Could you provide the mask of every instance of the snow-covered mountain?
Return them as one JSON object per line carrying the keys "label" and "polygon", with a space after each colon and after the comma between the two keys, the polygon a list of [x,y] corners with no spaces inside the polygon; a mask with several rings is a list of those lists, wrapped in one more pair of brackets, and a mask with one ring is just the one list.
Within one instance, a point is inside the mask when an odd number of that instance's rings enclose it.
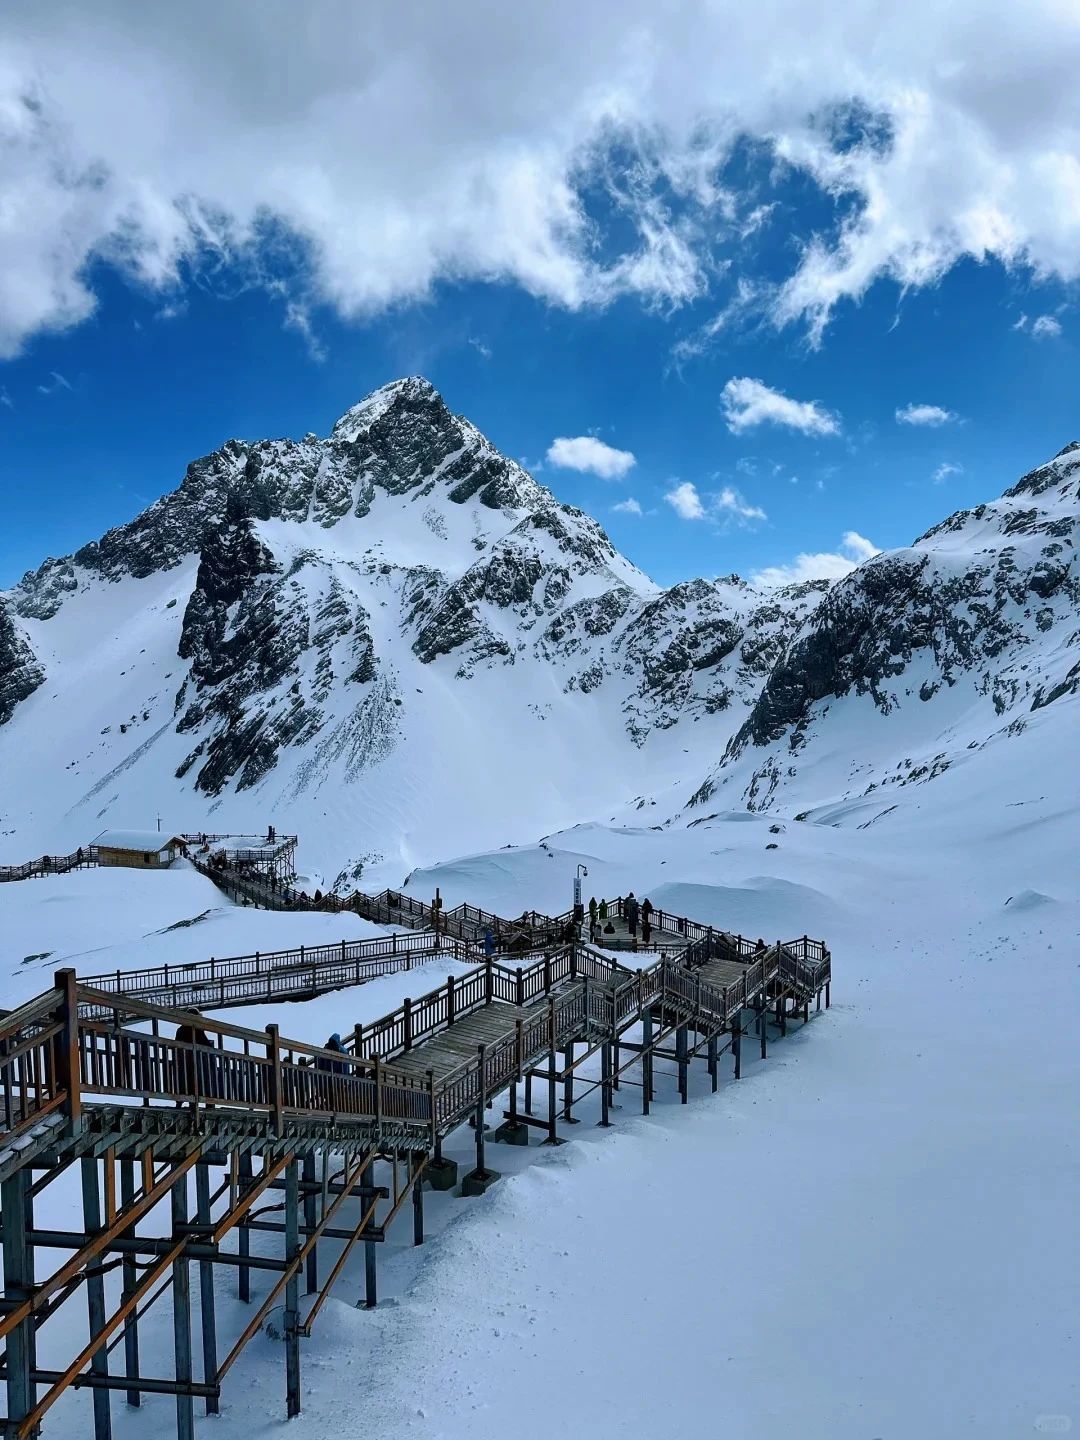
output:
{"label": "snow-covered mountain", "polygon": [[[806,801],[816,806],[863,797],[866,810],[882,811],[902,788],[931,779],[953,766],[974,763],[1035,723],[1048,706],[1075,705],[1080,686],[1080,444],[1072,443],[993,502],[951,516],[906,548],[876,555],[831,589],[774,666],[750,713],[692,800],[692,804],[744,802],[756,810]],[[1075,765],[1074,755],[1062,754],[1062,765]]]}
{"label": "snow-covered mountain", "polygon": [[0,821],[5,859],[81,843],[109,823],[147,823],[154,811],[176,828],[248,828],[273,822],[303,834],[307,856],[331,879],[399,877],[404,868],[524,839],[592,816],[633,815],[646,803],[653,822],[710,808],[809,807],[890,793],[996,744],[1077,689],[1080,586],[1075,556],[1080,448],[1070,447],[993,503],[953,517],[906,549],[875,556],[844,580],[761,592],[734,576],[659,588],[617,552],[597,522],[556,498],[446,405],[424,379],[391,383],[345,413],[326,438],[231,442],[190,466],[182,484],[132,521],[63,560],[49,560],[0,599]]}
{"label": "snow-covered mountain", "polygon": [[663,592],[619,553],[594,519],[556,499],[447,406],[426,380],[412,378],[389,384],[346,413],[326,438],[229,443],[190,466],[182,484],[131,522],[65,559],[49,560],[0,599],[0,762],[13,779],[0,800],[11,853],[82,841],[108,823],[162,813],[166,824],[197,828],[276,823],[301,830],[329,868],[385,858],[392,871],[457,849],[523,838],[684,780],[718,755],[744,719],[788,639],[821,600],[823,584],[759,593],[737,578],[690,581]]}

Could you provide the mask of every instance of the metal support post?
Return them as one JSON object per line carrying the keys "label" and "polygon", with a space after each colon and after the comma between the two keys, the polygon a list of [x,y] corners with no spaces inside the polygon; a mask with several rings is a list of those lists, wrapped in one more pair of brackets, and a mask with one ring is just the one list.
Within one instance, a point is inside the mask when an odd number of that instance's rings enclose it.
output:
{"label": "metal support post", "polygon": [[[139,1373],[139,1351],[137,1315],[134,1310],[125,1318],[124,1327],[125,1369],[128,1379],[135,1380]],[[125,1209],[134,1202],[136,1187],[135,1161],[123,1159],[119,1162],[120,1174],[121,1208]],[[122,1280],[121,1303],[126,1304],[138,1286],[138,1273],[134,1255],[124,1255],[122,1263]],[[140,1407],[141,1399],[139,1389],[133,1386],[126,1391],[126,1401],[129,1406]]]}
{"label": "metal support post", "polygon": [[[200,1314],[204,1381],[207,1385],[215,1385],[218,1365],[217,1354],[216,1302],[213,1260],[199,1259]],[[205,1227],[206,1233],[200,1236],[200,1243],[214,1244],[209,1234],[212,1225],[210,1191],[210,1173],[208,1163],[198,1162],[195,1169],[197,1220],[201,1230]],[[219,1401],[217,1395],[208,1395],[205,1400],[206,1414],[219,1414]]]}
{"label": "metal support post", "polygon": [[[175,1378],[179,1386],[190,1386],[192,1381],[192,1362],[189,1261],[183,1251],[172,1264],[173,1279],[172,1288],[175,1370]],[[187,1178],[186,1173],[171,1186],[171,1210],[174,1241],[180,1239],[188,1217]],[[194,1440],[193,1396],[189,1390],[178,1389],[176,1396],[176,1419],[178,1440]]]}
{"label": "metal support post", "polygon": [[[287,1416],[291,1419],[301,1412],[299,1339],[299,1296],[300,1274],[298,1265],[287,1278],[285,1289],[284,1314],[284,1334],[286,1353]],[[299,1225],[299,1168],[296,1160],[292,1159],[285,1169],[285,1262],[292,1263],[300,1252]]]}
{"label": "metal support post", "polygon": [[572,1115],[574,1080],[573,1066],[574,1060],[574,1046],[572,1041],[565,1046],[563,1054],[564,1067],[563,1080],[563,1107],[562,1118],[564,1123],[571,1124],[579,1123],[576,1117]]}
{"label": "metal support post", "polygon": [[[81,1170],[84,1230],[89,1239],[95,1238],[102,1229],[101,1207],[96,1158],[92,1156],[83,1156],[80,1163]],[[89,1267],[86,1280],[89,1333],[91,1337],[96,1337],[106,1324],[105,1282],[100,1267]],[[95,1388],[93,1396],[94,1424],[94,1440],[111,1440],[111,1396],[107,1388]],[[108,1376],[108,1350],[103,1344],[95,1352],[90,1361],[91,1374],[101,1376]]]}
{"label": "metal support post", "polygon": [[[25,1168],[17,1171],[0,1185],[0,1208],[3,1214],[3,1232],[2,1245],[5,1300],[13,1304],[29,1299],[34,1286],[33,1253],[29,1240],[29,1219],[31,1171]],[[34,1317],[28,1316],[10,1332],[6,1339],[6,1371],[7,1417],[9,1423],[17,1423],[29,1415],[36,1403],[36,1392],[31,1380],[33,1353]]]}
{"label": "metal support post", "polygon": [[[317,1223],[317,1207],[318,1197],[316,1171],[316,1155],[312,1153],[304,1157],[303,1166],[304,1196],[303,1200],[304,1222],[309,1231],[313,1230]],[[306,1259],[306,1276],[305,1293],[315,1293],[318,1289],[318,1261],[316,1244],[310,1250]]]}
{"label": "metal support post", "polygon": [[[253,1166],[250,1152],[245,1151],[240,1154],[238,1161],[239,1189],[241,1196],[253,1181]],[[242,1262],[238,1268],[238,1297],[241,1302],[250,1303],[250,1267]],[[246,1220],[242,1219],[238,1225],[238,1254],[244,1262],[250,1254],[250,1232]]]}

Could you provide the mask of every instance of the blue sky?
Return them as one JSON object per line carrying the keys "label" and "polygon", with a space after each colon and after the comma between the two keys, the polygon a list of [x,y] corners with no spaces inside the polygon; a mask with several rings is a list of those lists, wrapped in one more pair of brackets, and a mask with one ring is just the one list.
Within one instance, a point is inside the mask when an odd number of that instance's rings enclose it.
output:
{"label": "blue sky", "polygon": [[[1080,433],[1075,388],[1075,257],[1080,254],[1080,210],[1067,184],[1067,135],[1080,135],[1069,59],[1079,35],[1049,3],[1016,31],[1010,7],[958,5],[947,22],[928,6],[919,44],[868,0],[829,20],[834,32],[787,36],[747,15],[739,55],[696,56],[711,10],[689,3],[681,25],[640,4],[634,46],[613,11],[580,19],[594,38],[558,30],[561,4],[515,28],[492,6],[440,33],[446,10],[421,4],[401,28],[390,5],[372,5],[375,37],[350,35],[335,0],[314,6],[307,33],[265,31],[253,55],[233,21],[200,4],[200,27],[111,0],[88,28],[79,6],[33,7],[16,1],[0,24],[14,61],[0,80],[0,182],[16,200],[0,240],[0,585],[126,520],[181,480],[186,463],[230,438],[325,433],[339,413],[382,382],[417,372],[564,499],[596,514],[619,547],[659,581],[736,572],[836,573],[870,548],[902,545],[955,509],[989,498]],[[557,438],[593,441],[633,457],[614,478],[553,463]],[[850,56],[848,92],[835,94],[802,63],[817,45]],[[982,68],[1006,87],[962,70],[969,23],[981,25]],[[872,25],[888,62],[860,76],[863,25]],[[778,83],[751,87],[742,74],[756,49]],[[725,64],[731,101],[722,113],[714,101]],[[457,51],[486,61],[461,76]]]}

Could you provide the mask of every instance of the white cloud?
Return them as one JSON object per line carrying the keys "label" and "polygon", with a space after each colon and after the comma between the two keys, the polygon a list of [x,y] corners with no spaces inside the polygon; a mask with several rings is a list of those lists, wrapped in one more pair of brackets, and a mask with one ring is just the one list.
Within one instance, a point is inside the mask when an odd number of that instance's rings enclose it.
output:
{"label": "white cloud", "polygon": [[961,464],[947,461],[940,463],[933,473],[932,479],[935,484],[941,484],[951,476],[963,473],[964,468]]}
{"label": "white cloud", "polygon": [[5,387],[0,387],[0,404],[6,408],[14,410],[14,403]]}
{"label": "white cloud", "polygon": [[557,437],[546,452],[546,461],[558,467],[596,475],[604,479],[613,480],[622,479],[637,462],[632,452],[616,449],[590,435],[574,437]]}
{"label": "white cloud", "polygon": [[484,360],[488,360],[492,358],[493,351],[489,345],[479,338],[471,336],[468,340],[468,344],[476,350]]}
{"label": "white cloud", "polygon": [[705,519],[706,512],[696,487],[692,482],[681,482],[665,493],[664,498],[681,518],[687,520]]}
{"label": "white cloud", "polygon": [[1037,339],[1048,338],[1058,338],[1062,332],[1062,327],[1059,321],[1053,316],[1044,314],[1036,318],[1031,325],[1031,335]]}
{"label": "white cloud", "polygon": [[721,395],[721,404],[730,432],[740,434],[760,424],[768,423],[794,429],[808,435],[831,436],[839,433],[839,419],[812,401],[806,402],[792,400],[781,392],[772,389],[759,380],[747,377],[733,377],[725,385]]}
{"label": "white cloud", "polygon": [[71,390],[71,385],[63,375],[55,371],[51,371],[51,380],[48,384],[38,383],[37,390],[44,395],[52,395],[62,390]]}
{"label": "white cloud", "polygon": [[614,505],[611,509],[616,513],[621,513],[640,517],[644,513],[640,504],[634,497],[629,497],[624,500]]}
{"label": "white cloud", "polygon": [[904,407],[895,409],[896,423],[914,426],[937,428],[957,419],[957,413],[936,405],[911,403]]}
{"label": "white cloud", "polygon": [[1022,312],[1016,322],[1010,328],[1014,330],[1022,331],[1026,329],[1029,318],[1027,314]]}
{"label": "white cloud", "polygon": [[747,502],[738,490],[730,486],[725,486],[713,499],[713,507],[717,513],[729,516],[741,522],[764,521],[767,517],[764,510]]}
{"label": "white cloud", "polygon": [[[630,295],[667,308],[704,294],[729,246],[739,264],[753,247],[738,238],[768,219],[762,194],[733,195],[716,180],[718,164],[748,135],[837,201],[845,218],[813,235],[793,224],[792,265],[769,301],[776,324],[804,323],[819,340],[837,304],[860,298],[883,276],[908,289],[934,283],[962,258],[994,259],[1040,278],[1080,278],[1080,113],[1076,104],[1074,11],[1061,0],[958,0],[887,7],[878,0],[853,0],[812,17],[794,0],[739,10],[739,44],[731,44],[732,7],[694,0],[673,8],[632,0],[618,6],[450,7],[437,0],[367,0],[361,23],[352,0],[311,0],[299,26],[290,0],[263,0],[256,34],[245,8],[199,0],[173,7],[104,0],[89,9],[73,0],[9,0],[0,13],[0,189],[6,204],[0,243],[0,354],[15,354],[31,335],[80,323],[95,309],[94,267],[104,260],[151,286],[175,287],[200,257],[243,259],[259,284],[286,250],[296,298],[355,318],[429,295],[439,279],[504,281],[568,309]],[[600,179],[617,197],[629,240],[600,246],[586,198]],[[863,140],[838,146],[831,115],[854,100],[882,121]]]}
{"label": "white cloud", "polygon": [[710,520],[723,525],[748,526],[767,519],[766,512],[761,508],[748,502],[737,488],[727,485],[717,493],[702,496],[692,482],[673,483],[673,488],[665,493],[664,498],[680,518],[693,521]]}
{"label": "white cloud", "polygon": [[821,579],[838,579],[849,573],[860,563],[880,553],[878,547],[857,532],[846,531],[837,552],[799,553],[790,564],[767,567],[751,574],[751,584],[768,588]]}

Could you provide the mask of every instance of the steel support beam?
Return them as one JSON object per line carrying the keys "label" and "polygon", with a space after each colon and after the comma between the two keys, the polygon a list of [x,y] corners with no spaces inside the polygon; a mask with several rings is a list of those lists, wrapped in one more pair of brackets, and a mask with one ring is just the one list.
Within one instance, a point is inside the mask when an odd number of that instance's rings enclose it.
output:
{"label": "steel support beam", "polygon": [[[30,1298],[34,1283],[33,1253],[28,1236],[30,1201],[30,1170],[26,1168],[17,1171],[0,1185],[0,1208],[3,1214],[3,1271],[5,1300],[24,1301]],[[22,1421],[35,1408],[36,1392],[31,1378],[33,1351],[34,1317],[29,1315],[7,1336],[6,1353],[7,1418],[10,1424]]]}
{"label": "steel support beam", "polygon": [[[89,1238],[95,1238],[102,1228],[101,1204],[96,1160],[92,1155],[81,1158],[81,1170],[84,1230]],[[89,1332],[91,1340],[106,1326],[105,1282],[99,1267],[88,1267],[86,1285]],[[95,1440],[111,1440],[111,1397],[107,1388],[94,1389],[93,1399]],[[100,1346],[91,1358],[91,1372],[98,1376],[108,1376],[108,1347]]]}
{"label": "steel support beam", "polygon": [[[291,1419],[300,1414],[299,1300],[300,1267],[296,1266],[289,1275],[285,1287],[284,1318],[284,1332],[286,1355],[287,1416]],[[299,1179],[297,1162],[294,1158],[286,1167],[285,1220],[285,1262],[292,1263],[299,1254],[301,1249],[299,1235]],[[318,1247],[314,1242],[310,1254]]]}
{"label": "steel support beam", "polygon": [[[212,1258],[199,1259],[200,1316],[204,1380],[207,1385],[213,1385],[218,1369],[215,1283],[214,1276],[214,1264]],[[212,1221],[211,1210],[209,1165],[199,1162],[195,1171],[197,1210],[197,1221],[200,1229],[209,1230]],[[216,1391],[205,1397],[206,1414],[219,1414],[218,1397]]]}
{"label": "steel support beam", "polygon": [[[189,1262],[183,1250],[172,1263],[173,1316],[175,1377],[178,1387],[176,1395],[176,1420],[178,1440],[194,1440],[193,1397],[190,1388],[193,1379],[192,1359]],[[188,1219],[187,1179],[186,1173],[173,1183],[171,1191],[171,1207],[174,1241],[179,1241]]]}
{"label": "steel support beam", "polygon": [[[137,1315],[133,1309],[124,1321],[124,1332],[125,1372],[130,1381],[139,1376],[139,1347]],[[122,1159],[120,1165],[121,1208],[125,1211],[134,1200],[136,1188],[136,1174],[134,1160]],[[125,1254],[122,1264],[122,1282],[121,1303],[126,1304],[138,1286],[138,1275],[134,1253]],[[138,1408],[141,1402],[139,1388],[132,1386],[126,1390],[127,1405]]]}

